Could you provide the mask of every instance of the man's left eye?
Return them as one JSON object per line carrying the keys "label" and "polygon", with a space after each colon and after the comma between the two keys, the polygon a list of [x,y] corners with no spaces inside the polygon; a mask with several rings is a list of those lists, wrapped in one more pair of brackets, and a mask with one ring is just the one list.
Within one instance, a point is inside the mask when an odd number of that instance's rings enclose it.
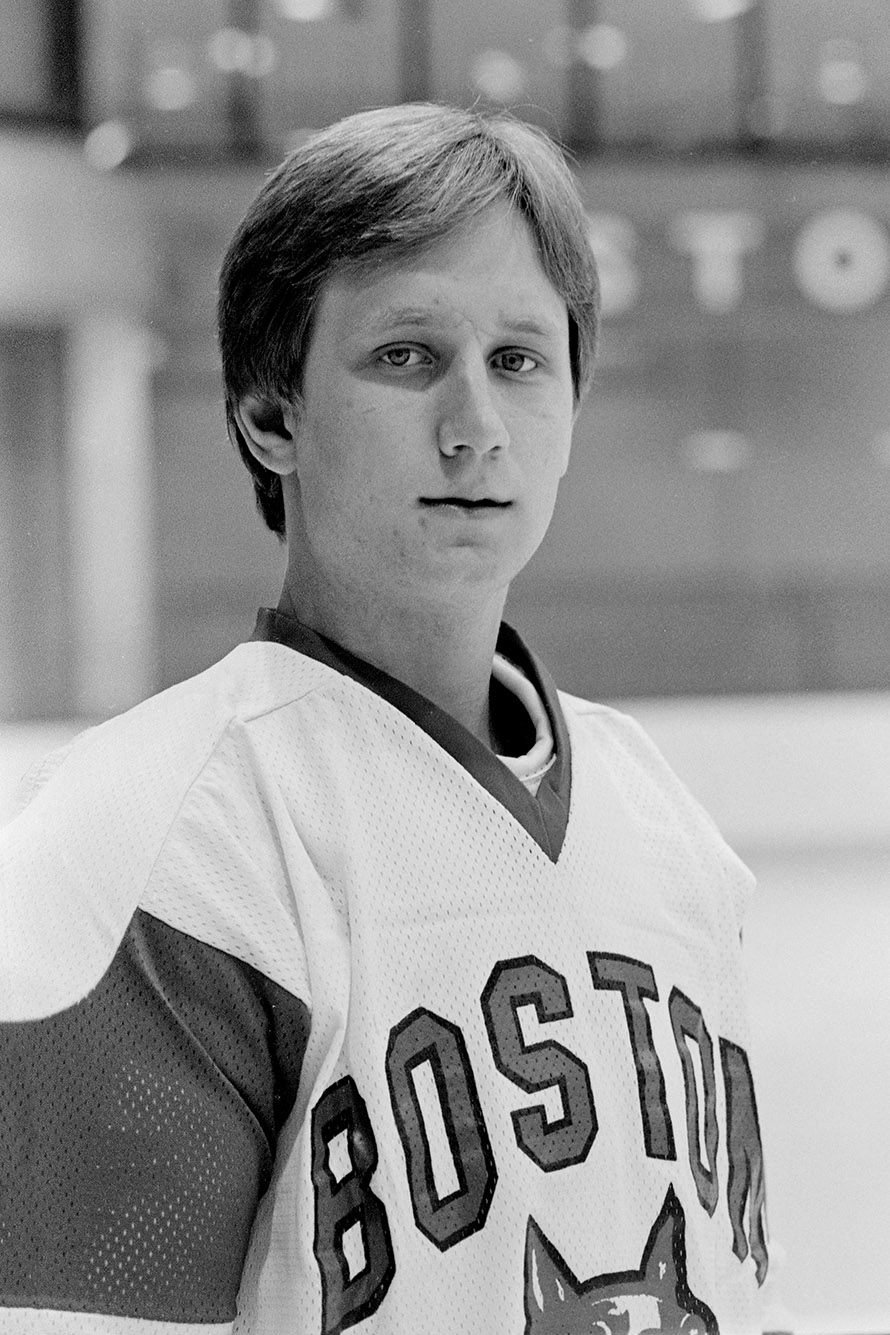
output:
{"label": "man's left eye", "polygon": [[529,354],[518,351],[507,351],[497,354],[495,359],[500,369],[512,373],[526,373],[536,368],[538,364],[537,360]]}

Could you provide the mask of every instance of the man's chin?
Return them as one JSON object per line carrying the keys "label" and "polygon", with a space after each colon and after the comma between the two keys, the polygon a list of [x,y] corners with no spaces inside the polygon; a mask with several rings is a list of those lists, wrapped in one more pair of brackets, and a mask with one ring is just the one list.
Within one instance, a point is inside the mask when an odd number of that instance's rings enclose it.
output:
{"label": "man's chin", "polygon": [[451,596],[457,597],[472,590],[478,593],[489,592],[494,595],[505,590],[527,562],[518,558],[515,552],[508,553],[486,544],[466,542],[453,544],[425,555],[412,569],[412,583],[419,596],[425,600],[447,599]]}

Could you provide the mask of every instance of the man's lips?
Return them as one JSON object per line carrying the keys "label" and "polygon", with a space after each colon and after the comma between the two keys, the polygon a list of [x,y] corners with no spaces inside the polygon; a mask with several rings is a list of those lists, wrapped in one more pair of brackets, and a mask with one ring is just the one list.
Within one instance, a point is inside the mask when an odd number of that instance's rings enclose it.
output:
{"label": "man's lips", "polygon": [[444,497],[420,497],[420,504],[429,507],[451,506],[471,510],[490,508],[506,508],[511,505],[512,501],[503,501],[488,497],[472,498],[457,496],[446,496]]}

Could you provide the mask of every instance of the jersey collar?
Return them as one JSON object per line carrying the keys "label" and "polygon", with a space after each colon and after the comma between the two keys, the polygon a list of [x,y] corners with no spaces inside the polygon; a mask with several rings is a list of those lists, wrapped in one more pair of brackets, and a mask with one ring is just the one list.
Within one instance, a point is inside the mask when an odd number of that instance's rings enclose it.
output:
{"label": "jersey collar", "polygon": [[295,618],[267,607],[260,611],[252,639],[281,643],[348,676],[390,703],[411,720],[466,769],[518,821],[553,863],[557,861],[564,841],[570,808],[571,762],[568,732],[556,689],[546,669],[510,626],[501,624],[496,650],[523,672],[533,684],[546,709],[554,737],[555,758],[534,796],[497,756],[450,715],[410,687],[302,624]]}

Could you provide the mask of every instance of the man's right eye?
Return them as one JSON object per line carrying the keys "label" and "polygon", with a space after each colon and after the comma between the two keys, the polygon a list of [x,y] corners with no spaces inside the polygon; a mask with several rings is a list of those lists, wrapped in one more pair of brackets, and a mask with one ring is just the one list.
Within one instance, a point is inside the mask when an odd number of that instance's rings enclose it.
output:
{"label": "man's right eye", "polygon": [[429,357],[416,348],[402,345],[390,348],[380,354],[380,359],[388,365],[398,369],[402,369],[420,365],[427,361]]}

